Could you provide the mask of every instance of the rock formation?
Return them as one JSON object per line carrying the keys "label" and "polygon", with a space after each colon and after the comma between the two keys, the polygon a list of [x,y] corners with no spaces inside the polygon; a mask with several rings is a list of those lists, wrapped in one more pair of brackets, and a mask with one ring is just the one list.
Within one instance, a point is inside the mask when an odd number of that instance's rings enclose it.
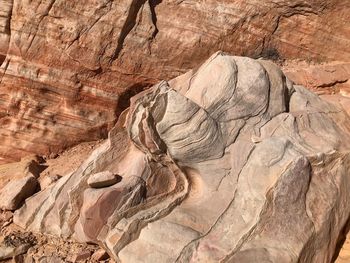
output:
{"label": "rock formation", "polygon": [[350,115],[350,62],[333,62],[315,65],[310,65],[304,62],[297,62],[295,63],[288,63],[285,66],[284,72],[288,78],[296,84],[304,86],[322,96],[322,98],[341,105],[346,112]]}
{"label": "rock formation", "polygon": [[338,93],[346,97],[350,97],[350,62],[332,62],[328,63],[319,65],[312,65],[302,66],[298,65],[295,67],[287,67],[284,71],[287,77],[297,84],[302,85],[320,94],[334,94]]}
{"label": "rock formation", "polygon": [[38,0],[29,1],[9,0],[0,0],[0,157],[2,162],[16,160],[29,153],[47,154],[84,140],[92,140],[105,136],[122,110],[128,106],[126,102],[130,96],[146,87],[156,83],[161,79],[169,79],[183,73],[201,63],[211,54],[219,49],[238,55],[279,59],[292,58],[327,61],[341,58],[345,61],[350,60],[349,31],[348,27],[350,2],[341,0],[246,0],[207,0],[203,1],[185,0],[122,0],[118,1]]}
{"label": "rock formation", "polygon": [[[350,118],[340,107],[324,101],[308,90],[289,81],[278,67],[268,61],[232,56],[219,51],[198,68],[167,82],[163,81],[133,97],[129,108],[122,113],[117,124],[109,133],[109,140],[94,152],[76,171],[61,178],[56,183],[27,200],[24,206],[15,212],[14,222],[25,229],[99,244],[118,262],[326,262],[330,262],[335,252],[340,236],[348,221],[350,212],[349,173],[350,158],[349,154]],[[120,182],[103,188],[91,188],[88,183],[90,177],[102,172],[121,176]]]}

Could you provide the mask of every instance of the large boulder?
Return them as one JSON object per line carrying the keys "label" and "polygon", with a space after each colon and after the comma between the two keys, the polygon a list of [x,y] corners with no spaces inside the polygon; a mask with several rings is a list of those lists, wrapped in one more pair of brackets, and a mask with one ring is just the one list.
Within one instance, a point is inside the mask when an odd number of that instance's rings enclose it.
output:
{"label": "large boulder", "polygon": [[75,0],[34,0],[30,1],[10,0],[0,0],[0,156],[4,161],[15,160],[29,153],[48,154],[82,141],[104,137],[113,125],[116,118],[127,105],[128,98],[145,87],[155,84],[161,79],[169,79],[181,74],[203,62],[211,54],[219,49],[238,55],[284,59],[296,58],[311,61],[350,60],[350,51],[348,27],[350,2],[342,0],[209,0],[202,1],[184,0],[121,0],[117,1]]}
{"label": "large boulder", "polygon": [[40,176],[41,172],[45,170],[47,166],[43,164],[43,160],[37,156],[28,156],[26,157],[21,159],[21,161],[7,164],[0,164],[0,189],[2,188],[8,183],[12,180],[16,179],[20,179],[24,177],[31,176],[37,178]]}
{"label": "large boulder", "polygon": [[[350,179],[349,175],[350,161],[350,120],[347,114],[338,107],[323,100],[303,87],[294,85],[286,78],[278,67],[268,61],[232,56],[218,51],[198,68],[168,82],[164,81],[133,97],[129,108],[123,112],[118,122],[109,134],[109,140],[99,148],[73,173],[62,178],[54,185],[27,200],[25,205],[14,214],[14,222],[26,229],[99,244],[118,262],[324,262],[330,262],[336,250],[337,245],[350,214]],[[104,170],[122,176],[121,182],[104,188],[93,189],[88,186],[89,178]]]}
{"label": "large boulder", "polygon": [[23,204],[24,200],[32,195],[36,192],[38,188],[38,184],[37,179],[33,176],[27,176],[20,179],[16,179],[12,180],[7,184],[0,190],[0,209],[7,210],[15,210],[19,208]]}

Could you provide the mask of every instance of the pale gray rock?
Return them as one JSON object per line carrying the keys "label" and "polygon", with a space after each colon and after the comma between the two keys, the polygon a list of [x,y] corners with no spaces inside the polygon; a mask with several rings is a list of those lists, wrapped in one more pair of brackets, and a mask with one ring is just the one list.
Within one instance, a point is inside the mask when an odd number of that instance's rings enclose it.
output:
{"label": "pale gray rock", "polygon": [[[350,118],[340,107],[324,101],[302,87],[293,85],[276,66],[267,61],[231,56],[218,51],[200,67],[168,82],[162,82],[132,98],[130,107],[122,113],[117,124],[110,132],[108,141],[95,151],[75,172],[60,179],[56,184],[27,200],[25,205],[14,214],[14,222],[26,229],[99,244],[118,262],[315,262],[330,262],[350,213],[350,181],[348,177],[350,162]],[[90,177],[105,171],[122,176],[121,182],[104,188],[94,189],[89,186]]]}
{"label": "pale gray rock", "polygon": [[115,184],[119,181],[120,177],[118,175],[114,175],[114,174],[108,171],[104,171],[104,172],[97,173],[90,176],[87,182],[90,187],[95,188],[102,188],[110,186]]}
{"label": "pale gray rock", "polygon": [[0,190],[0,208],[6,210],[15,210],[19,208],[23,204],[24,200],[32,195],[36,192],[38,185],[36,178],[32,176],[28,176],[23,178],[10,181],[5,187]]}

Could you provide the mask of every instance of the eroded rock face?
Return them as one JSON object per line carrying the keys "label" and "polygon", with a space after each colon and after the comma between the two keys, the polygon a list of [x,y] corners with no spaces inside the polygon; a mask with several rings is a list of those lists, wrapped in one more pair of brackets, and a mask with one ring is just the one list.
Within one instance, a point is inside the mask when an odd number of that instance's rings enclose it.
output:
{"label": "eroded rock face", "polygon": [[1,66],[6,57],[9,45],[10,39],[10,23],[12,11],[13,4],[13,0],[1,0],[0,3],[1,8],[0,13],[0,64]]}
{"label": "eroded rock face", "polygon": [[284,72],[288,78],[296,84],[304,86],[322,96],[322,98],[342,106],[346,112],[350,115],[350,62],[334,62],[312,65],[305,63],[298,62],[289,64],[285,67]]}
{"label": "eroded rock face", "polygon": [[292,67],[283,71],[295,84],[302,85],[320,94],[334,94],[339,93],[343,96],[350,97],[350,62],[333,62],[319,65],[312,65]]}
{"label": "eroded rock face", "polygon": [[[258,259],[265,262],[330,262],[341,232],[349,217],[350,212],[349,175],[349,117],[345,112],[302,87],[293,85],[274,64],[267,61],[231,56],[219,51],[197,69],[168,82],[162,82],[132,98],[130,108],[123,113],[117,124],[109,134],[109,140],[94,152],[78,170],[62,178],[54,185],[27,200],[25,205],[15,213],[14,222],[27,229],[99,244],[118,262],[254,262]],[[120,183],[97,189],[90,188],[87,182],[91,176],[104,171],[122,176]]]}
{"label": "eroded rock face", "polygon": [[7,161],[16,160],[29,152],[47,154],[87,139],[92,140],[105,136],[131,95],[146,86],[157,83],[161,79],[169,79],[185,72],[203,62],[214,52],[220,49],[234,54],[254,57],[291,58],[326,61],[340,58],[348,62],[350,52],[348,27],[350,2],[341,0],[268,0],[264,1],[216,0],[195,1],[191,0],[124,0],[120,1],[36,0],[30,1],[0,0],[0,142],[0,157]]}

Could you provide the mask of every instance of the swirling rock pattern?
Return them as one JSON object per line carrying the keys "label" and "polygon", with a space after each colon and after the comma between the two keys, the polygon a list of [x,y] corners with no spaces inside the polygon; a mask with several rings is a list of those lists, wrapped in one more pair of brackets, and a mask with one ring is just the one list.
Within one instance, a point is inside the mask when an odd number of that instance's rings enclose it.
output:
{"label": "swirling rock pattern", "polygon": [[[293,85],[274,64],[267,61],[233,56],[218,52],[198,68],[168,82],[164,81],[132,98],[130,107],[123,112],[117,124],[110,132],[108,141],[98,149],[74,172],[61,178],[58,182],[27,200],[25,205],[15,213],[14,222],[26,229],[100,244],[119,262],[331,262],[341,231],[346,225],[350,215],[349,144],[350,121],[348,115],[337,106],[322,100],[316,95],[300,86]],[[88,186],[89,177],[105,171],[122,176],[120,182],[107,187],[95,189]]]}
{"label": "swirling rock pattern", "polygon": [[253,57],[292,58],[322,61],[339,60],[349,61],[350,48],[349,39],[350,2],[342,0],[206,0],[202,1],[186,0],[100,0],[34,0],[30,1],[0,0],[0,142],[0,162],[12,161],[30,153],[48,154],[82,141],[104,137],[113,125],[131,95],[164,79],[170,79],[183,73],[203,62],[215,51],[222,50],[235,54]]}

